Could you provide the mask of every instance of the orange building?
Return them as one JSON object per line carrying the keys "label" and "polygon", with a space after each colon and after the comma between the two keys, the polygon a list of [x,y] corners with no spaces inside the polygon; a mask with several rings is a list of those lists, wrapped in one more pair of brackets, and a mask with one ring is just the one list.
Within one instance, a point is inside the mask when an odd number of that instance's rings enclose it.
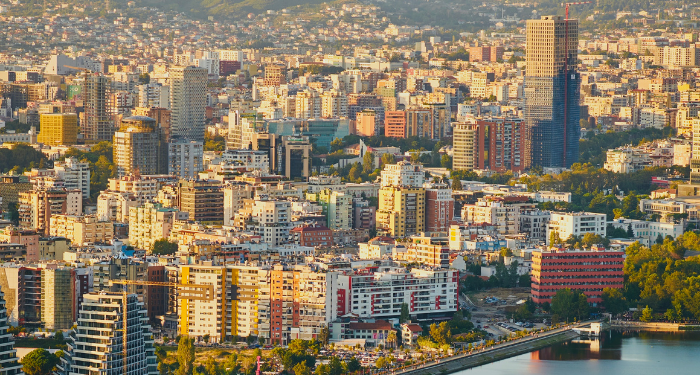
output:
{"label": "orange building", "polygon": [[385,136],[389,137],[402,138],[406,138],[406,111],[389,111],[385,113]]}

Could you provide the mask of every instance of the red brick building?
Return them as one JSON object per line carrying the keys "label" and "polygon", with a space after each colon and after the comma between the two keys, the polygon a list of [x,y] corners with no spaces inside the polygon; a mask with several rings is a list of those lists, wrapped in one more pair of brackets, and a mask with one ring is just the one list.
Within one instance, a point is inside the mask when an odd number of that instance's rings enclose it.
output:
{"label": "red brick building", "polygon": [[333,246],[333,235],[332,230],[325,226],[316,224],[311,225],[306,225],[294,228],[290,232],[294,243],[304,246],[314,247],[319,246]]}
{"label": "red brick building", "polygon": [[602,248],[594,248],[590,250],[578,251],[537,251],[532,253],[532,274],[531,295],[535,303],[551,302],[553,297],[558,290],[568,288],[576,293],[583,292],[588,298],[588,302],[595,304],[602,302],[602,292],[604,288],[610,288],[623,289],[623,279],[624,251],[607,251]]}

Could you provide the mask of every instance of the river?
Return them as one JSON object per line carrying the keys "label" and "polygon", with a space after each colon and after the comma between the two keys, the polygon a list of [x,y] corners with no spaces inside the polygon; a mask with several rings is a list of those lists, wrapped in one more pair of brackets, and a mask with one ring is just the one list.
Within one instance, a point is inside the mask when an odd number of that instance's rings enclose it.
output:
{"label": "river", "polygon": [[571,341],[475,368],[456,372],[456,375],[637,375],[665,375],[700,374],[700,332],[675,332],[671,333],[651,332],[635,332],[609,331],[597,342],[593,344]]}

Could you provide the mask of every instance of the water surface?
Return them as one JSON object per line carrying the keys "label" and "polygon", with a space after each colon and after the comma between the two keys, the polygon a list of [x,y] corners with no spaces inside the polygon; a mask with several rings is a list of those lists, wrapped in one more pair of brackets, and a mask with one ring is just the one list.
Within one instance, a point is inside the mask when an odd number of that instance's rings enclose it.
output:
{"label": "water surface", "polygon": [[666,375],[700,374],[700,332],[679,332],[669,333],[608,331],[602,339],[593,343],[572,341],[556,345],[497,362],[455,373],[459,375],[602,375]]}

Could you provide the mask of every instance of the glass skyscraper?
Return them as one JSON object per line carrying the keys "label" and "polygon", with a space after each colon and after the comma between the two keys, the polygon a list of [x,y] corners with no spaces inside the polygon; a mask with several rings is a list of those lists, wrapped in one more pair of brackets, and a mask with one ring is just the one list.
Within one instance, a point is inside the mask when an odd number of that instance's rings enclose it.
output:
{"label": "glass skyscraper", "polygon": [[544,16],[537,20],[527,20],[526,74],[525,79],[525,109],[524,113],[526,128],[524,158],[526,167],[540,166],[545,167],[569,167],[578,160],[579,127],[580,113],[579,101],[580,93],[580,74],[576,71],[578,38],[578,20],[566,20],[560,16]]}

